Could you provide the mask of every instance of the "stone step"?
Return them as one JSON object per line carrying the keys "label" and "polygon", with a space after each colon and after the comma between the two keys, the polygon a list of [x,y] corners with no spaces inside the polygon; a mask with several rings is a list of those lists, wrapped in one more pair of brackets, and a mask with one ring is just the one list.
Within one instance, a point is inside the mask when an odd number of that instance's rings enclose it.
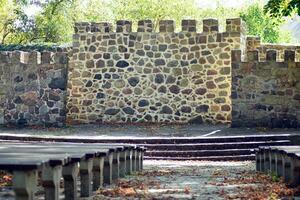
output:
{"label": "stone step", "polygon": [[278,141],[267,141],[247,142],[243,142],[223,143],[205,143],[185,144],[144,144],[143,146],[147,148],[148,151],[155,150],[174,150],[178,151],[197,150],[210,150],[231,149],[252,149],[257,148],[260,146],[274,146],[285,145],[289,145],[291,144],[289,140],[280,140]]}
{"label": "stone step", "polygon": [[290,134],[276,134],[272,135],[258,135],[236,136],[229,136],[207,137],[135,137],[131,138],[125,137],[124,138],[120,137],[104,138],[106,137],[100,138],[87,138],[65,137],[48,137],[34,136],[0,135],[0,140],[12,140],[35,141],[51,141],[55,142],[90,143],[119,143],[142,144],[186,144],[209,143],[223,143],[244,142],[273,141],[285,140],[289,140]]}
{"label": "stone step", "polygon": [[255,160],[255,154],[251,154],[249,155],[245,155],[227,156],[212,156],[194,157],[157,157],[159,156],[155,157],[144,156],[144,159],[147,160],[176,160],[180,161],[187,160],[192,160],[215,161],[240,161]]}
{"label": "stone step", "polygon": [[245,155],[249,155],[254,153],[254,149],[229,149],[225,150],[206,150],[186,151],[147,151],[145,154],[145,156],[154,157],[197,157],[216,156],[228,156]]}

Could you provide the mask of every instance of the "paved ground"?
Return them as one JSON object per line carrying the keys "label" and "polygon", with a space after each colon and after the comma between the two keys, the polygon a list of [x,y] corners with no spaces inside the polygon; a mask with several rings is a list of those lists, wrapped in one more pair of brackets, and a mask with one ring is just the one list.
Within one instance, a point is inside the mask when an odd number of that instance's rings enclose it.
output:
{"label": "paved ground", "polygon": [[254,169],[254,162],[216,162],[192,161],[188,162],[172,161],[146,161],[144,172],[126,179],[122,179],[114,188],[105,188],[98,191],[98,195],[91,199],[95,200],[106,199],[159,199],[163,200],[172,199],[180,199],[215,200],[228,199],[263,200],[292,199],[293,190],[287,189],[284,184],[277,182],[273,182],[271,178],[261,174],[257,174]]}
{"label": "paved ground", "polygon": [[[96,195],[90,198],[80,198],[80,200],[125,200],[123,199],[134,200],[142,199],[149,200],[165,200],[174,199],[186,200],[190,199],[201,200],[284,200],[300,199],[293,195],[299,190],[293,189],[288,189],[283,183],[279,181],[278,177],[272,177],[256,173],[254,169],[255,165],[254,162],[219,162],[197,161],[153,161],[149,160],[144,162],[144,171],[122,179],[115,184],[98,190]],[[13,200],[14,196],[10,186],[5,186],[7,182],[3,180],[6,174],[1,173],[0,176],[0,200]],[[39,200],[43,200],[43,192],[39,190]],[[60,198],[63,199],[63,193]]]}
{"label": "paved ground", "polygon": [[50,136],[71,137],[86,137],[90,138],[119,137],[155,137],[189,137],[202,136],[206,137],[211,136],[219,136],[242,135],[248,135],[281,134],[287,134],[300,133],[300,130],[292,129],[276,129],[252,128],[230,128],[225,125],[212,125],[202,124],[200,125],[149,125],[145,126],[139,125],[84,125],[76,126],[65,128],[50,128],[46,129],[34,128],[19,129],[13,128],[0,128],[0,135],[7,134],[17,134],[41,136],[50,137]]}

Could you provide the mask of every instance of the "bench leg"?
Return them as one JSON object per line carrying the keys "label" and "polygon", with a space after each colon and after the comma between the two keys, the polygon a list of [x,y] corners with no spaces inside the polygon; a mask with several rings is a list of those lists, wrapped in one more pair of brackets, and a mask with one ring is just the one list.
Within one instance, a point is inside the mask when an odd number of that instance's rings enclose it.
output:
{"label": "bench leg", "polygon": [[282,177],[283,175],[283,168],[282,155],[280,153],[276,153],[275,155],[276,163],[276,172],[277,176]]}
{"label": "bench leg", "polygon": [[291,158],[291,175],[290,186],[295,187],[299,185],[300,183],[300,160],[296,158]]}
{"label": "bench leg", "polygon": [[91,158],[80,162],[80,175],[81,189],[80,191],[81,197],[90,197],[92,194],[92,174],[93,162],[93,158]]}
{"label": "bench leg", "polygon": [[99,189],[99,188],[103,186],[103,169],[104,161],[104,157],[97,157],[99,158],[95,158],[93,164],[93,191],[95,191]]}
{"label": "bench leg", "polygon": [[144,149],[141,153],[141,158],[140,165],[140,169],[142,172],[143,168],[144,154]]}
{"label": "bench leg", "polygon": [[133,150],[132,157],[132,170],[130,171],[134,172],[138,169],[136,169],[137,163],[136,165],[137,161],[137,150]]}
{"label": "bench leg", "polygon": [[286,155],[284,153],[282,157],[283,161],[283,177],[285,182],[288,183],[290,182],[291,178],[291,159]]}
{"label": "bench leg", "polygon": [[79,171],[79,166],[77,162],[76,163],[72,163],[67,165],[63,167],[62,173],[64,180],[64,186],[65,200],[76,200],[78,199],[77,190],[77,178]]}
{"label": "bench leg", "polygon": [[34,198],[34,194],[36,190],[37,186],[37,181],[38,175],[37,170],[33,170],[29,171],[13,171],[13,187],[16,197],[15,195],[16,200],[33,200]]}
{"label": "bench leg", "polygon": [[121,177],[125,177],[126,173],[126,159],[127,153],[128,151],[126,150],[122,152],[120,152],[119,163],[119,176]]}
{"label": "bench leg", "polygon": [[271,151],[270,152],[270,171],[271,173],[275,173],[276,175],[277,168],[276,170],[277,166],[276,163],[275,152]]}
{"label": "bench leg", "polygon": [[112,167],[113,157],[113,153],[110,153],[109,155],[104,158],[104,162],[103,175],[103,180],[104,184],[108,185],[111,184],[112,184]]}
{"label": "bench leg", "polygon": [[270,157],[269,151],[264,150],[266,151],[263,152],[264,156],[264,171],[265,173],[269,173],[270,171],[270,159],[269,155]]}
{"label": "bench leg", "polygon": [[141,152],[143,151],[139,150],[138,149],[137,156],[137,164],[136,162],[137,165],[136,167],[138,172],[139,171],[141,170],[141,156],[142,158]]}
{"label": "bench leg", "polygon": [[129,150],[126,156],[126,174],[129,175],[132,173],[132,156],[133,150]]}
{"label": "bench leg", "polygon": [[59,200],[60,190],[60,181],[62,174],[62,166],[60,165],[61,166],[50,167],[52,166],[47,166],[43,167],[42,172],[42,179],[43,185],[45,192],[45,200]]}
{"label": "bench leg", "polygon": [[112,171],[112,179],[115,180],[119,178],[119,162],[120,152],[114,152],[113,155]]}
{"label": "bench leg", "polygon": [[261,171],[261,152],[256,152],[256,157],[255,155],[256,163],[256,171]]}

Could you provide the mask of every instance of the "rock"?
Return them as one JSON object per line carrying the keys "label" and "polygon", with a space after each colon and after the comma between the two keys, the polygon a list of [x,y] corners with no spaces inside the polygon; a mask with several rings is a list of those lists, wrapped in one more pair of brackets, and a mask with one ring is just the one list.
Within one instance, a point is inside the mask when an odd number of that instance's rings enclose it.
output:
{"label": "rock", "polygon": [[99,80],[103,79],[102,78],[102,75],[100,74],[95,74],[94,79]]}
{"label": "rock", "polygon": [[92,81],[88,81],[85,86],[87,87],[91,87],[93,84],[93,82]]}
{"label": "rock", "polygon": [[104,114],[111,115],[115,115],[119,113],[120,111],[120,109],[116,109],[112,108],[111,109],[107,109]]}
{"label": "rock", "polygon": [[117,62],[116,66],[120,68],[125,68],[129,66],[129,63],[123,60],[121,60]]}
{"label": "rock", "polygon": [[138,104],[139,107],[145,107],[149,105],[149,101],[147,100],[143,100],[145,99],[141,100],[140,100]]}
{"label": "rock", "polygon": [[207,81],[206,84],[207,88],[210,89],[215,89],[217,87],[213,81]]}
{"label": "rock", "polygon": [[179,63],[178,62],[177,60],[173,60],[169,62],[168,61],[167,67],[177,67]]}
{"label": "rock", "polygon": [[103,93],[97,93],[96,97],[97,99],[101,99],[105,98],[105,94]]}
{"label": "rock", "polygon": [[125,85],[125,81],[123,80],[118,80],[114,82],[114,86],[117,88],[123,88]]}
{"label": "rock", "polygon": [[227,105],[222,105],[221,108],[222,111],[230,111],[231,110],[231,106]]}
{"label": "rock", "polygon": [[92,60],[88,60],[86,63],[86,67],[89,68],[94,68],[94,61]]}
{"label": "rock", "polygon": [[23,77],[17,76],[14,78],[14,80],[17,84],[18,83],[23,81]]}
{"label": "rock", "polygon": [[231,70],[231,68],[229,67],[224,67],[220,70],[220,74],[225,75],[229,75]]}
{"label": "rock", "polygon": [[207,113],[209,108],[209,106],[207,105],[201,105],[196,107],[196,112],[199,113]]}
{"label": "rock", "polygon": [[193,124],[202,124],[203,122],[202,116],[198,116],[194,118],[193,118],[188,121],[188,123]]}
{"label": "rock", "polygon": [[57,89],[66,90],[67,82],[65,78],[53,78],[49,84],[49,86],[48,84],[49,88],[53,89]]}
{"label": "rock", "polygon": [[167,92],[167,88],[163,85],[164,86],[160,86],[158,89],[158,92],[161,93],[166,93]]}
{"label": "rock", "polygon": [[190,113],[191,111],[191,107],[187,106],[182,106],[181,108],[181,112],[186,113]]}
{"label": "rock", "polygon": [[46,115],[49,111],[49,109],[47,105],[42,105],[39,109],[39,114],[42,115]]}
{"label": "rock", "polygon": [[167,85],[168,84],[175,83],[176,79],[174,76],[169,75],[166,80]]}
{"label": "rock", "polygon": [[195,91],[196,94],[199,95],[204,95],[207,91],[207,89],[205,88],[197,88]]}
{"label": "rock", "polygon": [[164,59],[156,59],[154,63],[156,67],[157,66],[161,66],[166,64]]}
{"label": "rock", "polygon": [[[31,91],[32,92],[28,92],[22,95],[21,94],[21,98],[24,104],[30,106],[35,106],[37,103],[39,99],[39,96],[37,92]],[[59,94],[55,92],[50,92],[49,95],[49,100],[51,96],[52,97],[57,101],[60,100]]]}
{"label": "rock", "polygon": [[139,82],[139,78],[137,77],[131,77],[128,79],[128,83],[133,87],[135,87]]}
{"label": "rock", "polygon": [[170,92],[176,94],[177,94],[181,91],[180,90],[179,86],[175,85],[171,85],[173,86],[169,87]]}
{"label": "rock", "polygon": [[172,108],[168,107],[170,106],[165,105],[164,107],[163,105],[161,112],[159,113],[164,114],[173,114],[173,112]]}
{"label": "rock", "polygon": [[130,107],[126,107],[122,109],[124,113],[125,113],[129,115],[134,115],[135,111],[135,110]]}
{"label": "rock", "polygon": [[195,64],[191,66],[191,70],[195,72],[198,72],[203,70],[203,66],[199,64]]}
{"label": "rock", "polygon": [[155,83],[160,84],[164,82],[164,76],[161,74],[156,74],[155,79]]}
{"label": "rock", "polygon": [[84,106],[88,106],[92,105],[92,100],[83,100],[82,105]]}
{"label": "rock", "polygon": [[102,60],[98,60],[96,63],[96,67],[98,68],[102,68],[105,67],[105,62]]}
{"label": "rock", "polygon": [[18,96],[17,96],[14,101],[15,104],[22,104],[23,102],[22,98]]}
{"label": "rock", "polygon": [[37,80],[38,78],[36,74],[35,73],[31,73],[28,75],[28,79],[31,80]]}

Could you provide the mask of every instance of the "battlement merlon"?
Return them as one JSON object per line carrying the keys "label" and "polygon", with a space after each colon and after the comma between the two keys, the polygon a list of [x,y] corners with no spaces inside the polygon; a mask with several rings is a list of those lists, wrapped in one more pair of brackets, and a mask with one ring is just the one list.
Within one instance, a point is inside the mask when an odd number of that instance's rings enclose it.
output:
{"label": "battlement merlon", "polygon": [[[246,59],[244,60],[242,60],[242,51],[240,50],[232,50],[231,53],[231,57],[232,63],[243,62],[271,62],[269,61],[276,62],[282,62],[277,60],[278,52],[279,51],[274,49],[270,49],[266,51],[266,57],[265,61],[260,61],[260,58],[259,54],[262,53],[258,51],[260,50],[247,50],[246,53]],[[284,62],[296,62],[296,54],[294,50],[285,50],[284,53]]]}
{"label": "battlement merlon", "polygon": [[[102,22],[98,23],[92,22],[93,23],[85,22],[79,22],[75,24],[74,29],[76,34],[92,33],[95,32],[106,33],[113,32],[112,24],[107,22]],[[239,18],[232,19],[226,19],[226,33],[245,33],[245,23]],[[219,33],[219,23],[217,19],[203,19],[203,33]],[[159,32],[164,33],[170,33],[175,32],[175,20],[161,20],[158,22]],[[132,33],[132,22],[128,20],[118,20],[116,23],[116,33]],[[181,21],[181,32],[197,32],[197,21],[193,19],[185,19]],[[154,24],[151,20],[147,19],[148,20],[142,20],[138,21],[137,32],[153,32],[154,28]]]}

